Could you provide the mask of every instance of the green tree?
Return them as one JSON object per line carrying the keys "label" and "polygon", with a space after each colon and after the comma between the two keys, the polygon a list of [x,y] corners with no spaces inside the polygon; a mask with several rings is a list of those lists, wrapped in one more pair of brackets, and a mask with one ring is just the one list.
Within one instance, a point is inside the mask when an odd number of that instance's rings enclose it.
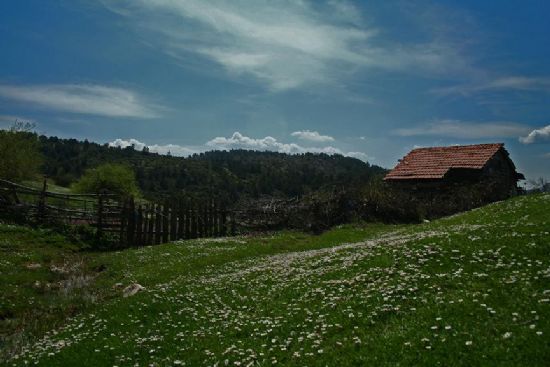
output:
{"label": "green tree", "polygon": [[133,170],[127,166],[119,164],[115,164],[107,163],[92,169],[88,169],[84,174],[72,187],[73,191],[83,193],[97,193],[106,192],[126,197],[139,197],[140,193]]}
{"label": "green tree", "polygon": [[9,130],[0,130],[0,178],[16,182],[35,178],[39,172],[42,161],[42,156],[39,149],[39,143],[37,135],[32,132],[34,125],[16,121]]}

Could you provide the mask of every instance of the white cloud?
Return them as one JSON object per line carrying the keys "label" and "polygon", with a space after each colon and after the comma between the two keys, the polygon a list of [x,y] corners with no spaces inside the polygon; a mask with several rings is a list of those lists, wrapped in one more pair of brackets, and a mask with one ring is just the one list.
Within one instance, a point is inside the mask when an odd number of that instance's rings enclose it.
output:
{"label": "white cloud", "polygon": [[358,8],[351,2],[344,0],[311,1],[305,0],[286,0],[272,1],[242,0],[227,1],[217,0],[128,0],[124,1],[102,0],[107,7],[127,19],[140,30],[147,41],[183,63],[189,63],[189,54],[199,55],[221,66],[230,74],[236,76],[251,76],[263,83],[271,90],[279,91],[320,83],[336,83],[343,77],[359,69],[370,68],[417,73],[421,70],[438,73],[456,69],[463,61],[459,48],[446,42],[441,32],[433,32],[421,42],[404,42],[388,39],[388,34],[365,22]]}
{"label": "white cloud", "polygon": [[321,135],[318,131],[302,130],[304,131],[296,131],[290,134],[292,136],[302,140],[306,140],[314,142],[329,142],[334,141],[334,138],[330,136],[325,135]]}
{"label": "white cloud", "polygon": [[150,118],[158,117],[160,106],[155,106],[147,103],[139,96],[130,90],[119,88],[97,85],[55,84],[53,85],[32,85],[24,86],[0,85],[0,97],[55,110],[75,113],[115,117]]}
{"label": "white cloud", "polygon": [[546,125],[548,126],[542,127],[543,128],[533,130],[528,134],[524,137],[520,137],[519,139],[521,143],[528,144],[533,144],[531,143],[550,141],[550,125]]}
{"label": "white cloud", "polygon": [[434,89],[433,92],[440,95],[448,95],[457,94],[465,96],[486,91],[505,91],[509,90],[524,91],[550,91],[550,77],[534,77],[512,76],[508,76],[486,81],[482,83],[461,85],[443,88]]}
{"label": "white cloud", "polygon": [[187,156],[204,151],[195,147],[187,147],[173,144],[159,145],[156,144],[152,145],[148,145],[133,138],[126,140],[119,138],[111,142],[109,142],[109,146],[114,147],[127,148],[125,147],[134,146],[134,149],[140,151],[144,149],[144,147],[148,147],[149,151],[154,153],[165,154],[169,153],[174,156]]}
{"label": "white cloud", "polygon": [[344,155],[346,156],[356,158],[365,162],[374,160],[374,157],[372,157],[362,152],[349,152]]}
{"label": "white cloud", "polygon": [[147,146],[150,152],[162,154],[170,153],[175,156],[185,156],[210,150],[228,150],[241,149],[246,150],[269,151],[291,154],[314,153],[324,153],[330,155],[337,154],[345,156],[352,157],[366,161],[372,158],[366,154],[361,152],[345,152],[337,148],[331,146],[323,147],[305,147],[292,143],[283,143],[272,137],[268,136],[263,138],[257,139],[245,136],[236,131],[231,137],[215,137],[201,146],[184,146],[172,144],[162,145],[149,145],[133,138],[129,139],[117,139],[107,144],[112,147],[118,147],[125,148],[133,145],[135,150],[142,150]]}
{"label": "white cloud", "polygon": [[436,136],[474,139],[485,138],[497,138],[516,137],[526,133],[530,130],[527,126],[513,122],[474,122],[446,119],[431,122],[420,126],[409,128],[402,128],[394,130],[393,133],[400,136]]}
{"label": "white cloud", "polygon": [[216,150],[222,150],[241,149],[265,151],[272,151],[290,154],[298,154],[310,152],[313,153],[338,154],[346,156],[353,157],[364,160],[367,160],[368,156],[364,153],[356,152],[345,152],[337,148],[331,146],[323,147],[306,147],[293,143],[283,143],[274,138],[269,136],[258,139],[247,137],[236,131],[230,138],[222,137],[217,137],[207,142],[206,146]]}

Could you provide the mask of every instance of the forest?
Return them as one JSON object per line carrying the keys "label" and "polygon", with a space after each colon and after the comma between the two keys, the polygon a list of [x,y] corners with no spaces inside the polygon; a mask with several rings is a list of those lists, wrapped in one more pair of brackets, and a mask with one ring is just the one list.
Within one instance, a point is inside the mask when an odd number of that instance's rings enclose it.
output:
{"label": "forest", "polygon": [[373,177],[383,175],[386,169],[356,159],[339,155],[315,154],[311,153],[292,155],[281,153],[243,150],[221,151],[212,151],[185,157],[174,157],[145,151],[137,151],[133,147],[117,148],[90,142],[55,137],[39,136],[39,148],[43,157],[43,173],[60,185],[67,186],[74,182],[88,169],[107,163],[116,163],[128,165],[134,170],[138,185],[145,197],[152,199],[157,199],[178,194],[190,197],[213,197],[231,202],[244,198],[258,198],[267,196],[281,198],[299,197],[319,190],[334,189],[347,189],[362,186]]}

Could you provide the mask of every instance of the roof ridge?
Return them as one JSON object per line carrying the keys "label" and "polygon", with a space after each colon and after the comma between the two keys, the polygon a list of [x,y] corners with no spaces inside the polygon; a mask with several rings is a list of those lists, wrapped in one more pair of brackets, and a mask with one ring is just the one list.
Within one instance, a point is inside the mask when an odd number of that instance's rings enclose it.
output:
{"label": "roof ridge", "polygon": [[426,150],[447,149],[454,149],[463,148],[484,147],[489,147],[498,146],[503,147],[505,143],[481,143],[483,144],[479,144],[457,145],[445,146],[425,147],[421,147],[415,148],[410,152],[421,150]]}

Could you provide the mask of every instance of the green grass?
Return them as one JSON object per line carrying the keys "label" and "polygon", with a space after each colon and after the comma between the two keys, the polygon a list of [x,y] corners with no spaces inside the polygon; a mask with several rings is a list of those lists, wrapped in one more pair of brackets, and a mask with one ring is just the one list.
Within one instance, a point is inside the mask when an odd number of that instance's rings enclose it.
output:
{"label": "green grass", "polygon": [[[15,227],[0,226],[2,293],[0,297],[3,313],[2,330],[6,330],[4,356],[7,365],[124,365],[284,365],[548,365],[550,352],[550,194],[517,198],[434,222],[410,226],[358,225],[338,227],[318,237],[294,232],[219,240],[194,240],[108,253],[88,253],[73,250],[60,237],[48,244],[43,239],[57,237]],[[60,289],[35,289],[34,281],[49,282],[85,275],[89,280],[62,296]],[[147,289],[129,298],[123,298],[115,283],[130,284],[136,281]],[[61,261],[81,264],[72,274],[48,271]],[[40,269],[27,269],[29,262],[45,264]],[[10,339],[16,329],[21,337]],[[58,312],[43,312],[53,306]],[[63,310],[73,310],[68,319]],[[26,304],[31,295],[34,304]]]}
{"label": "green grass", "polygon": [[[47,190],[50,192],[62,194],[70,194],[72,193],[70,188],[62,186],[57,185],[50,180],[48,180],[47,185]],[[32,181],[28,180],[30,181],[24,181],[22,184],[28,187],[33,188],[37,190],[42,190],[43,188],[43,180],[36,180]]]}

